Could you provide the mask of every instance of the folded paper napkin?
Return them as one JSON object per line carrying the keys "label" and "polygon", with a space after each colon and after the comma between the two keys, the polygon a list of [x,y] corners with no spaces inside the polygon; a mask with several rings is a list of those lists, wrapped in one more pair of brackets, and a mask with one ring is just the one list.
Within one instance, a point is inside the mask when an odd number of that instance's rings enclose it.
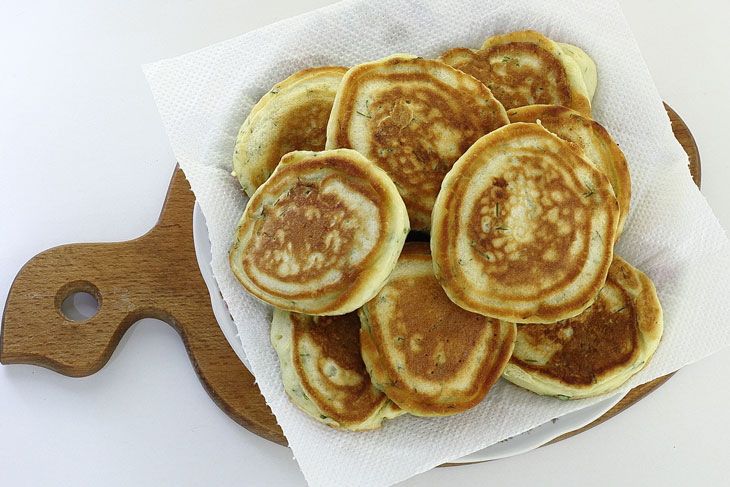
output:
{"label": "folded paper napkin", "polygon": [[690,179],[687,156],[673,136],[667,115],[628,25],[615,1],[556,1],[514,2],[505,0],[431,1],[349,0],[290,19],[192,53],[144,66],[176,157],[187,176],[207,221],[212,246],[214,274],[237,326],[241,340],[259,386],[283,430],[309,485],[388,485],[480,449],[598,400],[564,401],[538,396],[500,380],[481,404],[468,412],[447,418],[400,417],[376,431],[360,433],[340,432],[314,421],[291,404],[282,386],[278,358],[268,339],[271,307],[250,296],[233,276],[228,264],[228,252],[246,199],[231,172],[232,152],[238,129],[256,101],[276,83],[301,68],[331,64],[351,66],[398,52],[434,58],[453,46],[479,47],[488,36],[532,28],[555,40],[579,45],[596,61],[599,79],[593,106],[593,117],[605,126],[623,150],[629,162],[633,190],[630,213],[616,253],[649,275],[656,285],[665,316],[665,335],[651,363],[624,386],[623,391],[696,361],[730,344],[730,304],[726,298],[730,268],[730,243],[705,200]]}

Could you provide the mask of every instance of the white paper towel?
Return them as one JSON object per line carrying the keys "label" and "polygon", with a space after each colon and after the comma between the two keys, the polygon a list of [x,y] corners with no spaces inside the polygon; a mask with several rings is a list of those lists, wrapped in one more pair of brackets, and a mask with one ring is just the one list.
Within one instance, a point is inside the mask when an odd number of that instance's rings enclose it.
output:
{"label": "white paper towel", "polygon": [[426,1],[352,0],[289,19],[199,51],[144,67],[176,156],[190,182],[207,220],[212,247],[214,272],[237,327],[258,384],[275,415],[309,484],[318,486],[391,484],[519,433],[567,412],[595,403],[596,399],[572,402],[540,397],[500,380],[478,407],[457,416],[434,419],[402,417],[387,423],[382,430],[363,433],[341,433],[312,420],[290,403],[281,385],[278,357],[269,343],[270,308],[245,292],[228,267],[228,250],[246,200],[235,178],[230,176],[232,152],[237,131],[255,102],[274,84],[299,69],[324,64],[353,65],[401,51],[432,58],[455,46],[479,47],[487,37],[516,30],[535,29],[556,40],[579,45],[597,62],[599,80],[593,107],[594,118],[607,128],[628,158],[632,179],[632,206],[617,253],[652,277],[656,285],[665,316],[665,335],[650,365],[626,383],[624,390],[682,367],[730,344],[729,305],[726,291],[730,274],[730,244],[706,202],[689,177],[686,155],[671,133],[670,124],[637,45],[616,1]]}

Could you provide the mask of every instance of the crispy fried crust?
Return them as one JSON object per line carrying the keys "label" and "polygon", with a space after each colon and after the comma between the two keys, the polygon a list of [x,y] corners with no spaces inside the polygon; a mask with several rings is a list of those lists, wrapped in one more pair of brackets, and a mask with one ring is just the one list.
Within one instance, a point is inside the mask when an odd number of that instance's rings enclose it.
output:
{"label": "crispy fried crust", "polygon": [[555,396],[565,399],[577,399],[599,395],[617,388],[646,365],[660,342],[663,330],[662,310],[653,284],[648,277],[615,255],[605,286],[592,306],[576,317],[553,324],[531,324],[519,325],[514,353],[504,372],[504,377],[514,383],[539,394]]}
{"label": "crispy fried crust", "polygon": [[556,43],[536,31],[520,31],[488,38],[479,50],[456,48],[443,53],[439,59],[446,63],[473,76],[484,83],[507,109],[536,104],[551,104],[567,106],[589,116],[591,112],[589,92],[579,66],[574,59],[560,48]]}
{"label": "crispy fried crust", "polygon": [[463,308],[488,316],[519,323],[552,322],[578,315],[591,303],[604,283],[612,257],[619,212],[618,205],[608,180],[583,154],[578,147],[559,138],[536,124],[514,123],[481,137],[456,163],[445,179],[434,208],[431,242],[435,273],[450,299]]}
{"label": "crispy fried crust", "polygon": [[311,152],[297,151],[286,155],[270,178],[260,187],[249,201],[238,226],[230,256],[231,266],[236,276],[248,291],[263,300],[280,308],[315,315],[332,315],[343,314],[357,309],[379,291],[396,262],[409,228],[405,206],[388,175],[354,150],[341,149],[333,151]]}
{"label": "crispy fried crust", "polygon": [[411,242],[405,246],[399,262],[385,287],[360,310],[362,356],[374,384],[403,409],[412,414],[422,416],[445,416],[468,410],[479,403],[499,377],[511,354],[515,335],[515,325],[469,312],[453,304],[435,280],[428,244]]}
{"label": "crispy fried crust", "polygon": [[440,62],[402,54],[397,54],[386,58],[354,67],[345,74],[336,96],[327,131],[327,148],[348,147],[361,152],[386,171],[396,184],[406,204],[413,230],[429,231],[432,207],[444,176],[462,153],[479,137],[508,123],[505,110],[484,85],[470,76]]}

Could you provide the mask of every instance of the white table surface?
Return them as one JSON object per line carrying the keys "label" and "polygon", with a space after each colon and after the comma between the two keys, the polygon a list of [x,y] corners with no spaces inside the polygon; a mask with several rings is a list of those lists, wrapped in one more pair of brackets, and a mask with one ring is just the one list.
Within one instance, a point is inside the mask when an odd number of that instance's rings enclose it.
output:
{"label": "white table surface", "polygon": [[[199,48],[332,2],[325,0],[258,2],[219,0],[98,2],[90,0],[15,2],[0,6],[0,307],[20,266],[38,252],[63,243],[128,240],[144,233],[155,224],[176,162],[139,65]],[[290,450],[257,437],[233,422],[211,401],[199,383],[178,335],[166,324],[148,318],[130,328],[104,369],[87,378],[72,379],[35,366],[0,366],[0,484],[7,486],[44,485],[177,485],[305,485]],[[659,389],[622,414],[579,436],[520,456],[483,464],[431,470],[401,484],[409,486],[453,484],[470,485],[614,485],[627,479],[634,485],[727,485],[730,468],[730,422],[728,418],[730,349],[683,369]],[[730,106],[729,9],[725,1],[669,1],[633,2],[621,1],[660,93],[691,127],[702,156],[703,191],[725,229],[730,229],[730,163],[727,152]]]}

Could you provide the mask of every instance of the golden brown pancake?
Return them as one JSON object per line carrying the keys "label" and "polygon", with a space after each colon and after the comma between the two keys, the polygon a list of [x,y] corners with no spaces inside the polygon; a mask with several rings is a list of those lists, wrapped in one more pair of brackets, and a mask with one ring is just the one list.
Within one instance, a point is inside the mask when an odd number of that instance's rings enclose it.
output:
{"label": "golden brown pancake", "polygon": [[412,229],[428,231],[432,207],[444,176],[458,158],[479,137],[508,123],[506,113],[484,85],[473,78],[440,62],[402,54],[397,54],[380,60],[359,65],[349,70],[344,76],[335,100],[327,131],[327,148],[347,147],[359,151],[386,171],[396,184],[407,206]]}
{"label": "golden brown pancake", "polygon": [[590,96],[578,64],[553,41],[535,31],[520,31],[488,38],[480,49],[456,48],[443,53],[439,59],[448,64],[475,77],[486,85],[506,109],[535,104],[550,104],[568,106],[590,117]]}
{"label": "golden brown pancake", "polygon": [[380,428],[384,420],[398,416],[405,413],[372,385],[361,356],[359,338],[360,322],[356,312],[334,317],[317,317],[275,309],[271,331],[271,341],[279,356],[285,390],[294,404],[319,421],[339,429],[356,431]]}
{"label": "golden brown pancake", "polygon": [[617,388],[646,365],[656,349],[662,336],[663,326],[662,310],[653,285],[648,277],[615,255],[605,285],[595,302],[581,314],[573,318],[553,324],[526,324],[518,326],[514,352],[504,372],[504,377],[514,383],[539,394],[555,396],[564,399],[578,399],[602,394]]}
{"label": "golden brown pancake", "polygon": [[512,352],[516,325],[469,312],[452,303],[439,285],[434,275],[428,244],[421,242],[412,242],[405,245],[398,263],[384,288],[359,311],[362,327],[360,338],[363,358],[374,384],[405,411],[418,416],[446,416],[467,410],[478,404],[499,377]]}
{"label": "golden brown pancake", "polygon": [[233,165],[234,174],[238,179],[248,196],[252,196],[255,190],[268,179],[284,154],[296,150],[324,150],[327,124],[336,92],[341,79],[348,68],[339,66],[324,66],[300,70],[276,85],[260,99],[244,122],[238,134],[234,150]]}
{"label": "golden brown pancake", "polygon": [[618,205],[608,179],[583,154],[578,147],[559,138],[537,124],[515,123],[499,129],[479,139],[456,163],[445,179],[434,208],[431,244],[436,276],[450,298],[461,307],[484,315],[518,323],[553,322],[577,315],[589,305],[603,286],[612,257],[619,212]]}
{"label": "golden brown pancake", "polygon": [[395,186],[386,173],[354,150],[341,149],[332,151],[314,152],[297,151],[285,155],[272,175],[252,196],[239,223],[230,255],[230,263],[235,275],[248,291],[263,300],[279,308],[315,315],[334,315],[347,313],[358,308],[378,292],[395,265],[409,229],[406,208]]}
{"label": "golden brown pancake", "polygon": [[628,166],[624,155],[608,133],[601,125],[575,111],[565,107],[552,105],[532,105],[509,110],[508,114],[511,122],[535,122],[539,120],[542,126],[562,139],[577,144],[583,151],[588,159],[607,175],[619,203],[620,213],[616,239],[618,239],[622,231],[625,220],[628,214],[631,194],[631,182]]}

